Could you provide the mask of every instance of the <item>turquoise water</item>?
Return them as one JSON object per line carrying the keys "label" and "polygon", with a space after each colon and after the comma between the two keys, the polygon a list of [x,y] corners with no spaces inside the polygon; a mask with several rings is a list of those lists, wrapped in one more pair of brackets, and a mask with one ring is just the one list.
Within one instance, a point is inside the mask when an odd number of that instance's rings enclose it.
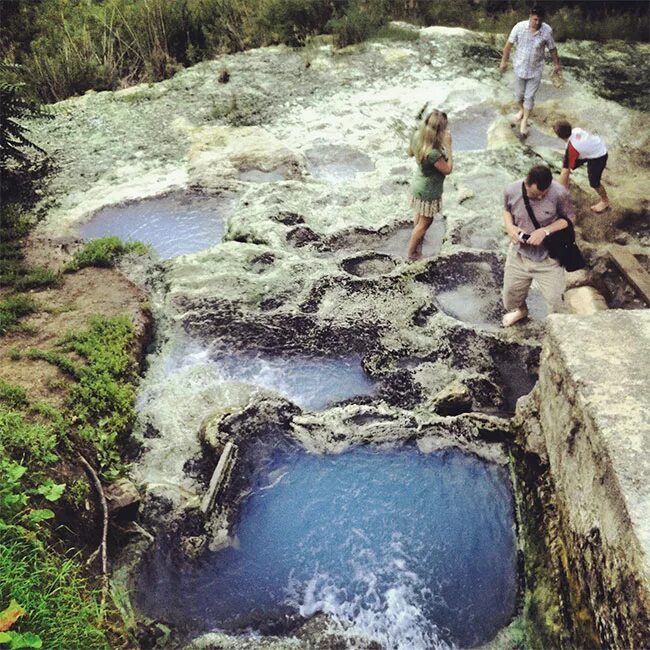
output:
{"label": "turquoise water", "polygon": [[507,473],[501,468],[455,450],[423,455],[416,448],[383,449],[364,447],[339,455],[317,456],[298,451],[274,452],[255,473],[252,492],[241,508],[234,546],[202,557],[193,563],[176,561],[170,549],[161,547],[142,565],[138,601],[144,613],[179,626],[192,635],[212,628],[238,632],[273,630],[277,633],[290,619],[324,612],[330,615],[334,627],[379,642],[383,647],[404,650],[474,646],[491,639],[510,620],[515,607],[517,583],[513,501]]}

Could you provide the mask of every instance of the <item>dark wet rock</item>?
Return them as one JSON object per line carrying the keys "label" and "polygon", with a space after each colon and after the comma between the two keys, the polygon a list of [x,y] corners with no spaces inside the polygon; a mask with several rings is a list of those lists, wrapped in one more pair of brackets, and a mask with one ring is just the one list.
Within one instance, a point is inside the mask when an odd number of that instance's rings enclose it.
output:
{"label": "dark wet rock", "polygon": [[143,430],[143,437],[147,439],[154,439],[160,437],[160,433],[156,428],[151,425],[151,423],[147,423]]}
{"label": "dark wet rock", "polygon": [[596,287],[606,300],[607,306],[611,309],[644,309],[648,307],[645,302],[635,289],[631,286],[625,277],[610,258],[600,258],[595,264],[593,269],[596,274],[595,283]]}
{"label": "dark wet rock", "polygon": [[275,257],[271,252],[267,252],[252,259],[250,263],[250,267],[253,272],[259,273],[263,273],[276,262]]}
{"label": "dark wet rock", "polygon": [[161,650],[167,647],[170,636],[170,628],[162,623],[154,620],[149,622],[139,622],[135,631],[135,636],[138,643],[138,647],[142,650]]}
{"label": "dark wet rock", "polygon": [[342,262],[341,265],[345,271],[353,275],[361,277],[371,277],[389,273],[395,269],[396,263],[390,256],[374,253],[347,259]]}
{"label": "dark wet rock", "polygon": [[436,313],[438,310],[433,302],[430,303],[421,307],[414,313],[413,318],[413,324],[416,326],[424,326],[427,322],[430,316]]}
{"label": "dark wet rock", "polygon": [[158,525],[159,522],[164,521],[174,512],[174,505],[172,501],[164,497],[152,494],[153,493],[146,493],[143,498],[143,512],[146,516],[144,520],[149,519],[154,525]]}
{"label": "dark wet rock", "polygon": [[646,208],[638,211],[627,210],[623,212],[621,219],[617,222],[617,227],[635,238],[642,246],[650,246],[650,208]]}
{"label": "dark wet rock", "polygon": [[288,242],[299,248],[320,240],[320,236],[315,233],[312,229],[302,226],[298,226],[288,232],[286,238]]}
{"label": "dark wet rock", "polygon": [[260,309],[263,311],[271,311],[279,308],[285,304],[285,300],[281,298],[277,297],[265,299],[260,302]]}
{"label": "dark wet rock", "polygon": [[387,403],[405,408],[411,408],[421,401],[422,397],[422,392],[420,387],[414,380],[411,372],[405,369],[400,369],[391,373],[388,377],[384,379],[382,387],[379,394]]}
{"label": "dark wet rock", "polygon": [[187,308],[184,324],[187,332],[199,339],[211,340],[218,338],[238,349],[242,347],[242,341],[246,341],[252,348],[261,350],[323,354],[348,353],[352,351],[363,353],[374,346],[378,335],[378,326],[373,323],[337,323],[334,328],[332,322],[305,315],[264,313],[260,314],[246,313],[231,303],[218,300],[203,300],[190,306],[184,299],[183,303]]}
{"label": "dark wet rock", "polygon": [[207,488],[208,484],[216,466],[217,459],[210,455],[200,453],[186,461],[183,466],[183,470],[185,474],[195,480],[203,489]]}
{"label": "dark wet rock", "polygon": [[303,216],[297,213],[284,211],[281,211],[275,215],[271,216],[271,219],[279,223],[289,226],[293,226],[305,223],[305,220]]}
{"label": "dark wet rock", "polygon": [[140,502],[140,495],[137,488],[134,483],[127,479],[119,479],[105,488],[104,491],[108,506],[109,513],[114,514],[121,512],[127,509],[136,510]]}
{"label": "dark wet rock", "polygon": [[301,412],[300,408],[287,400],[279,398],[264,397],[257,400],[239,412],[222,414],[216,422],[209,417],[201,430],[201,440],[214,449],[220,452],[226,441],[232,441],[239,445],[246,441],[266,434],[269,430],[278,431],[288,431],[293,417]]}

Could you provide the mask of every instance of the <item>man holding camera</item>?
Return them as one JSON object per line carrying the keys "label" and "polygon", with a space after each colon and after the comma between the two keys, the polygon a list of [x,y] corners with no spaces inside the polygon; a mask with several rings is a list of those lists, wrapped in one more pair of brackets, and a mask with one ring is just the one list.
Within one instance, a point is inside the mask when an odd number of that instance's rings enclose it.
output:
{"label": "man holding camera", "polygon": [[[548,167],[539,165],[531,168],[526,177],[507,186],[504,195],[503,223],[511,242],[506,259],[502,297],[506,312],[501,323],[507,328],[528,315],[526,300],[532,281],[535,280],[545,300],[549,313],[564,311],[565,270],[558,261],[550,257],[544,245],[545,238],[552,233],[568,227],[565,217],[575,223],[575,209],[567,189],[552,179],[552,172]],[[527,201],[539,225],[538,229],[530,218]]]}

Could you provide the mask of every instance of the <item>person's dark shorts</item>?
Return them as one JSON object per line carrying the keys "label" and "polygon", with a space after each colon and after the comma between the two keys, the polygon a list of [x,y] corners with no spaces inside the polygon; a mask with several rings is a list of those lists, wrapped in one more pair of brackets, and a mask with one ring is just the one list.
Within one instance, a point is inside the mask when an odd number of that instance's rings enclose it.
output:
{"label": "person's dark shorts", "polygon": [[[597,188],[601,185],[601,178],[607,162],[608,156],[607,153],[600,157],[592,159],[579,159],[576,161],[574,169],[576,169],[587,162],[588,176],[590,187]],[[563,167],[565,168],[569,168],[568,155],[568,147],[564,154]]]}

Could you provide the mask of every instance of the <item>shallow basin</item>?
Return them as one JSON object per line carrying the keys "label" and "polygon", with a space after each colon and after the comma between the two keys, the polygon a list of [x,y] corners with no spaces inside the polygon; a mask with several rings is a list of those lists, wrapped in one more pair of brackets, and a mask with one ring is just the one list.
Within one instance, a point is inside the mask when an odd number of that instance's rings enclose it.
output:
{"label": "shallow basin", "polygon": [[211,366],[215,383],[233,381],[250,384],[278,392],[305,410],[321,410],[336,402],[360,395],[371,395],[375,393],[375,383],[363,370],[360,357],[356,355],[333,357],[313,357],[294,355],[275,356],[259,352],[233,352],[211,349],[191,343],[184,344],[171,354],[167,364],[167,372],[172,373],[191,365],[202,363]]}
{"label": "shallow basin", "polygon": [[221,242],[224,231],[224,220],[234,208],[235,199],[231,197],[209,197],[188,193],[176,193],[164,196],[121,205],[112,206],[99,210],[90,221],[82,225],[79,230],[82,238],[91,239],[115,235],[126,241],[138,240],[153,247],[162,258],[169,258],[179,255],[199,251]]}

